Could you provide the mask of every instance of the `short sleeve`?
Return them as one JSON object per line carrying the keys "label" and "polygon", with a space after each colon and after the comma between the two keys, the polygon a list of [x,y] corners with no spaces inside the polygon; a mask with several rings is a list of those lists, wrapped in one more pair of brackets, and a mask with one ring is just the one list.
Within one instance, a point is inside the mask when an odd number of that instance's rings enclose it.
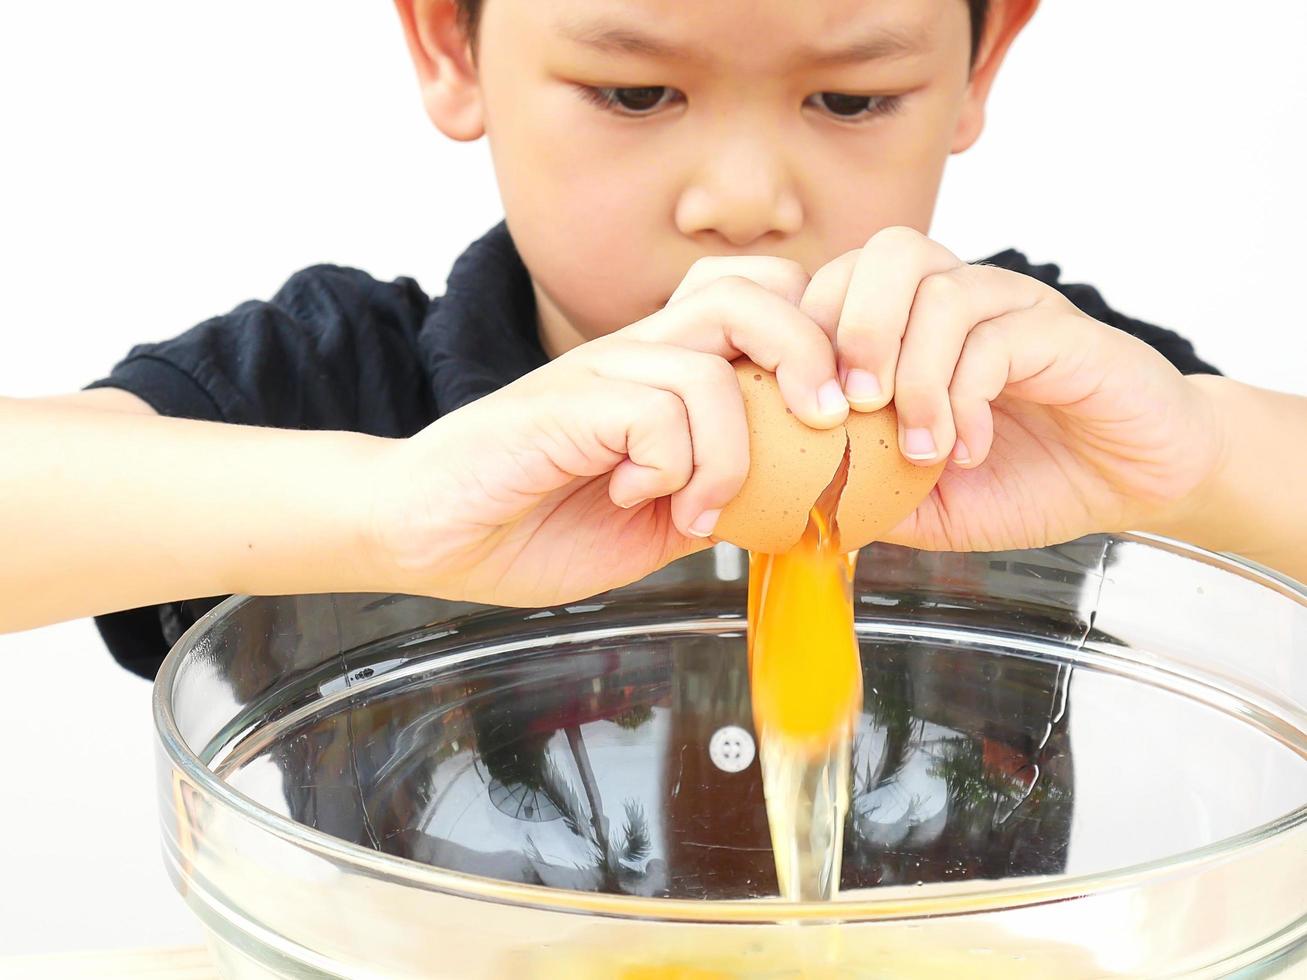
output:
{"label": "short sleeve", "polygon": [[[434,401],[418,353],[417,338],[432,303],[411,278],[381,282],[358,270],[324,265],[297,272],[269,301],[248,301],[167,341],[138,345],[105,377],[87,387],[117,387],[139,396],[160,414],[218,422],[288,428],[356,431],[384,437],[403,437],[413,434],[434,419]],[[188,627],[220,599],[210,598],[137,609],[97,617],[97,627],[116,660],[133,673],[152,679],[168,650]]]}
{"label": "short sleeve", "polygon": [[1097,289],[1088,285],[1062,282],[1060,268],[1054,264],[1033,264],[1019,251],[1007,250],[985,260],[984,264],[1005,268],[1037,279],[1062,293],[1081,311],[1097,320],[1137,337],[1159,352],[1183,374],[1220,374],[1218,370],[1197,355],[1192,344],[1177,333],[1124,315],[1109,307]]}
{"label": "short sleeve", "polygon": [[433,402],[415,343],[431,302],[411,278],[381,283],[359,270],[317,265],[296,274],[268,301],[248,301],[167,341],[138,345],[105,377],[88,387],[120,387],[143,399],[162,415],[287,428],[348,430],[393,437],[412,435],[431,420]]}

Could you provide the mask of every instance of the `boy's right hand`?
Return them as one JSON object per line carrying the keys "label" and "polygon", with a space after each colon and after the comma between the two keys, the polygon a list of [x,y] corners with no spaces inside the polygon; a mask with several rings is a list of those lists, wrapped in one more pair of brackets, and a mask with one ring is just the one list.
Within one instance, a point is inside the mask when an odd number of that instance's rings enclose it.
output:
{"label": "boy's right hand", "polygon": [[787,404],[799,419],[819,429],[843,423],[849,409],[837,379],[832,337],[797,307],[809,279],[797,263],[770,257],[720,257],[697,262],[664,309],[615,333],[582,345],[503,389],[443,418],[416,436],[388,448],[377,476],[372,535],[379,575],[400,590],[496,604],[532,606],[568,601],[629,583],[678,558],[706,547],[720,509],[738,493],[748,470],[748,437],[741,392],[730,362],[742,355],[775,372]]}

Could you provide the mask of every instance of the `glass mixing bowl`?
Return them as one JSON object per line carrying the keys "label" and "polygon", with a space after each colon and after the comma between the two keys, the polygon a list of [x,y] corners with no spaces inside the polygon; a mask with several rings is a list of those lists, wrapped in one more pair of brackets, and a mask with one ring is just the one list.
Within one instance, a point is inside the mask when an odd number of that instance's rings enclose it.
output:
{"label": "glass mixing bowl", "polygon": [[1161,539],[1123,535],[1019,554],[926,554],[880,545],[862,552],[854,588],[867,701],[856,729],[841,894],[833,904],[779,901],[752,734],[743,633],[746,559],[723,545],[596,599],[548,609],[514,610],[401,596],[234,597],[203,618],[168,656],[155,687],[166,860],[178,889],[201,919],[227,977],[669,978],[1267,976],[1307,970],[1307,590],[1266,571]]}

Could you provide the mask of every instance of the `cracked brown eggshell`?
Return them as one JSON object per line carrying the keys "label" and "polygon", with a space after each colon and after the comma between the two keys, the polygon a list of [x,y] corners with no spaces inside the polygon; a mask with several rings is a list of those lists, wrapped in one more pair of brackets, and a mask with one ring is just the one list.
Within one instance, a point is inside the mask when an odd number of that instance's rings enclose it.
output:
{"label": "cracked brown eggshell", "polygon": [[713,537],[758,553],[784,553],[799,543],[813,506],[834,478],[848,448],[849,475],[835,512],[841,547],[850,552],[871,543],[909,515],[936,485],[944,464],[921,468],[904,459],[897,446],[897,416],[892,405],[872,413],[851,412],[845,424],[828,430],[813,429],[798,420],[786,407],[775,376],[745,359],[734,364],[748,421],[750,466],[743,488],[721,513]]}

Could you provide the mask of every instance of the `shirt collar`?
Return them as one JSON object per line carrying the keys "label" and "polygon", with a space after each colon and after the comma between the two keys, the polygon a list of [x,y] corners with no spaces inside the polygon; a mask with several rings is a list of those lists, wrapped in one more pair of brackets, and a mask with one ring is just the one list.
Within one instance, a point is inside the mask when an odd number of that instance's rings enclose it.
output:
{"label": "shirt collar", "polygon": [[536,300],[530,277],[504,222],[500,223],[468,248],[452,266],[444,296],[433,301],[422,326],[418,341],[438,415],[445,415],[512,382],[548,362],[538,337]]}

